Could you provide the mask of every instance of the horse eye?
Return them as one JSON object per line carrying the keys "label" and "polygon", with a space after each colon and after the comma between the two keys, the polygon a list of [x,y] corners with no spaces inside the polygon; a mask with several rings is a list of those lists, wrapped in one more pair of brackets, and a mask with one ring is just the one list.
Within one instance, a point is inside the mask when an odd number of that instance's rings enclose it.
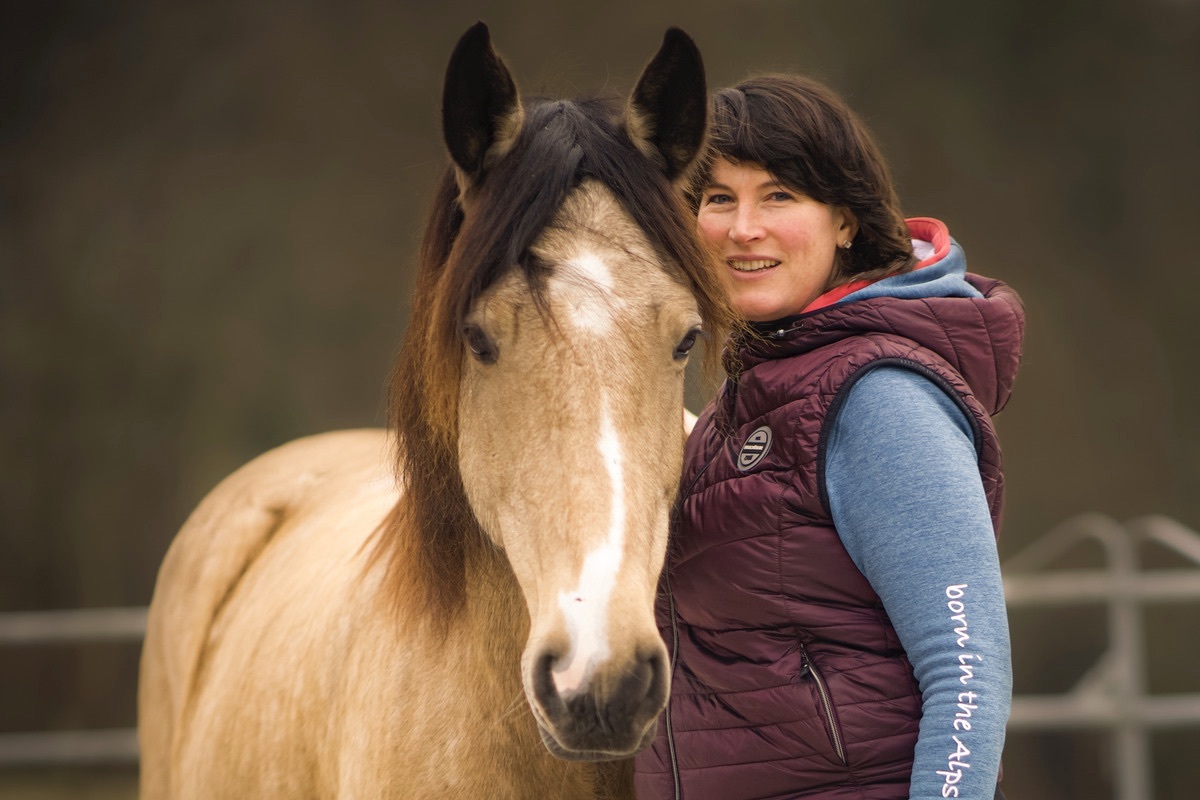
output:
{"label": "horse eye", "polygon": [[701,328],[693,328],[682,338],[676,347],[673,355],[675,360],[681,361],[687,358],[701,333]]}
{"label": "horse eye", "polygon": [[482,364],[488,365],[496,363],[498,356],[498,349],[495,344],[479,325],[469,324],[463,327],[463,337],[473,357]]}

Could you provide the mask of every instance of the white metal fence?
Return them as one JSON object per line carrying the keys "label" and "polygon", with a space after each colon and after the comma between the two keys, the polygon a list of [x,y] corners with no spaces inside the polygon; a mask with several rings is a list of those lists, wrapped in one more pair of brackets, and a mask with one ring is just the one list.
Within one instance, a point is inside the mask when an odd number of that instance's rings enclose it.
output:
{"label": "white metal fence", "polygon": [[[1108,645],[1106,652],[1072,689],[1061,695],[1015,696],[1010,730],[1108,730],[1114,738],[1116,800],[1153,800],[1150,740],[1152,731],[1180,727],[1200,727],[1200,685],[1195,693],[1150,696],[1146,687],[1145,640],[1141,606],[1147,603],[1200,603],[1200,535],[1163,516],[1146,516],[1123,525],[1099,514],[1085,514],[1067,521],[1004,564],[1007,601],[1011,608],[1048,608],[1094,604],[1107,605]],[[105,609],[0,614],[0,648],[61,643],[140,641],[145,629],[146,608]],[[136,731],[118,730],[0,734],[0,767],[52,764],[137,763]],[[1100,545],[1106,566],[1087,570],[1052,569],[1054,562],[1088,541]],[[1183,568],[1142,570],[1139,551],[1150,542],[1176,554],[1188,565]]]}
{"label": "white metal fence", "polygon": [[[141,607],[8,613],[0,614],[0,648],[64,644],[140,642],[145,631],[147,609]],[[0,767],[53,765],[136,764],[138,757],[136,731],[132,729],[33,732],[0,734]]]}
{"label": "white metal fence", "polygon": [[[1108,648],[1092,668],[1064,695],[1014,696],[1010,730],[1109,730],[1113,738],[1116,800],[1154,800],[1150,734],[1159,729],[1200,726],[1200,685],[1193,694],[1150,695],[1146,683],[1146,645],[1142,606],[1148,603],[1200,603],[1200,535],[1166,517],[1150,515],[1121,525],[1108,517],[1089,513],[1067,521],[1003,564],[1008,607],[1047,608],[1094,604],[1107,605]],[[1085,570],[1048,568],[1057,560],[1088,541],[1099,545],[1105,561],[1104,568]],[[1140,554],[1145,544],[1155,544],[1179,556],[1188,567],[1142,570]]]}

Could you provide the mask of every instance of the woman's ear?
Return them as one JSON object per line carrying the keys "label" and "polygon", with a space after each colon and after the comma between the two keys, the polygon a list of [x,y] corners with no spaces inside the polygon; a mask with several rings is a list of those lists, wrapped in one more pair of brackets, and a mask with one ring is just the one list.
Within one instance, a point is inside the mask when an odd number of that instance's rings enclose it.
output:
{"label": "woman's ear", "polygon": [[857,235],[858,229],[858,222],[856,216],[847,208],[843,206],[838,206],[835,210],[835,219],[836,231],[838,235],[837,239],[839,246],[846,247],[846,243],[852,243]]}

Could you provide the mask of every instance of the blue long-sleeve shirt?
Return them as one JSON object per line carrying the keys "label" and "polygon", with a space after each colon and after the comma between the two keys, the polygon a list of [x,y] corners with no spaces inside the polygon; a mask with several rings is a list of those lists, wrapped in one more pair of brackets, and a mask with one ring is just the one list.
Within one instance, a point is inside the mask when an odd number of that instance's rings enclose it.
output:
{"label": "blue long-sleeve shirt", "polygon": [[[963,412],[938,386],[920,374],[897,367],[881,367],[855,383],[832,425],[826,456],[826,486],[834,523],[848,552],[879,595],[914,668],[924,701],[909,798],[993,798],[1010,705],[1012,677],[1007,617],[992,523],[978,468],[971,427]],[[876,283],[845,298],[842,303],[882,294],[910,297],[972,295],[976,290],[964,281],[965,260],[955,244],[949,257],[928,267]]]}

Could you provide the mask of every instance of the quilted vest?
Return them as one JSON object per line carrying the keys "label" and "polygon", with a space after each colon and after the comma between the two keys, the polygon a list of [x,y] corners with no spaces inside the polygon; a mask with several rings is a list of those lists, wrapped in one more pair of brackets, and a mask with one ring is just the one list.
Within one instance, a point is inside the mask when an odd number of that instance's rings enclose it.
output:
{"label": "quilted vest", "polygon": [[967,275],[983,298],[870,299],[836,305],[800,316],[787,329],[744,341],[737,349],[738,368],[701,417],[688,443],[676,522],[656,613],[673,662],[671,698],[652,747],[636,758],[637,797],[692,800],[750,798],[907,799],[922,697],[909,663],[881,601],[841,544],[824,497],[824,449],[828,425],[852,384],[872,369],[885,365],[909,368],[931,379],[962,407],[973,427],[980,471],[995,526],[999,524],[1003,493],[1001,455],[991,418],[1007,401],[1019,361],[1024,318],[1020,298],[1001,282]]}

